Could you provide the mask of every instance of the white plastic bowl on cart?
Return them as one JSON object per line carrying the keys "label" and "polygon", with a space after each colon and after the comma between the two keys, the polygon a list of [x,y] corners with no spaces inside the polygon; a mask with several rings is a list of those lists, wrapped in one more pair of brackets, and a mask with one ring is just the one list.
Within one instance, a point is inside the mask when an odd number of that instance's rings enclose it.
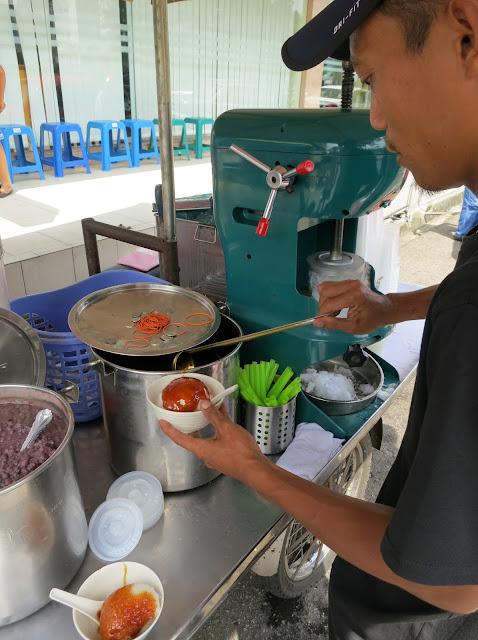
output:
{"label": "white plastic bowl on cart", "polygon": [[[117,562],[102,568],[90,575],[78,590],[77,595],[94,600],[104,601],[115,591],[127,584],[138,583],[145,584],[151,587],[159,594],[159,604],[155,616],[143,629],[140,637],[143,640],[158,620],[164,604],[164,591],[161,581],[155,572],[145,565],[134,562]],[[86,640],[98,640],[98,625],[91,618],[74,609],[73,614],[73,622],[79,634]]]}

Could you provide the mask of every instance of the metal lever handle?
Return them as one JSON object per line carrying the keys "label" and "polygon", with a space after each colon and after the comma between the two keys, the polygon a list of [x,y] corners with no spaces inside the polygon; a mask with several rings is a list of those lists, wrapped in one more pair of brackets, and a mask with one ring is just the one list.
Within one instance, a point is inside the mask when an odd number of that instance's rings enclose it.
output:
{"label": "metal lever handle", "polygon": [[263,171],[267,173],[271,172],[271,168],[241,148],[236,145],[232,144],[229,149],[244,159]]}
{"label": "metal lever handle", "polygon": [[270,217],[278,190],[272,189],[269,196],[263,215],[258,225],[256,230],[256,234],[264,237],[267,233]]}
{"label": "metal lever handle", "polygon": [[297,174],[304,175],[313,171],[315,167],[313,161],[307,160],[300,163],[295,168],[285,172],[284,167],[277,167],[273,170],[267,165],[256,158],[235,144],[231,144],[229,149],[247,161],[268,174],[267,181],[268,185],[272,187],[263,215],[256,229],[256,235],[266,236],[268,230],[270,218],[278,189],[289,187],[289,178]]}
{"label": "metal lever handle", "polygon": [[302,161],[296,168],[290,170],[283,175],[283,179],[285,180],[297,174],[300,175],[305,175],[312,172],[314,170],[315,166],[314,162],[310,160]]}

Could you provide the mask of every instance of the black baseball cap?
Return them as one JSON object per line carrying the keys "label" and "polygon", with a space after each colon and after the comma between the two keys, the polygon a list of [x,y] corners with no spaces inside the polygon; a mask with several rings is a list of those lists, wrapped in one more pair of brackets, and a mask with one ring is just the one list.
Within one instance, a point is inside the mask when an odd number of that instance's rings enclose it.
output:
{"label": "black baseball cap", "polygon": [[383,0],[333,0],[328,6],[285,42],[282,48],[282,58],[287,67],[295,71],[302,71],[312,68],[327,58],[332,57],[342,60],[350,60],[349,37],[353,32]]}

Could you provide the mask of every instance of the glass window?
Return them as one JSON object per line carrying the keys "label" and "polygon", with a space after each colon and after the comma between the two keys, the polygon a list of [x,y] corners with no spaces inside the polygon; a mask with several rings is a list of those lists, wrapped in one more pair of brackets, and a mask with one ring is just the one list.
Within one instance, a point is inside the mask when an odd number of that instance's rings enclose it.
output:
{"label": "glass window", "polygon": [[[342,94],[342,62],[331,58],[324,61],[321,92],[318,107],[340,107]],[[370,109],[370,87],[363,84],[356,74],[355,76],[353,99],[352,108],[366,109]]]}

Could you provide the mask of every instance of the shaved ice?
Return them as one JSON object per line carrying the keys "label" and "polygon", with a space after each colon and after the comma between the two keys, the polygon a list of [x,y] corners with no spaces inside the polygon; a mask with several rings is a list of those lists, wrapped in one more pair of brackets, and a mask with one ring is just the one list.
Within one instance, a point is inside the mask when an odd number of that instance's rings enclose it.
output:
{"label": "shaved ice", "polygon": [[348,369],[344,367],[337,366],[334,372],[322,371],[318,371],[314,368],[310,368],[300,375],[302,383],[302,389],[306,392],[323,399],[337,401],[354,401],[371,394],[375,390],[372,385],[364,383],[358,384],[352,372]]}

